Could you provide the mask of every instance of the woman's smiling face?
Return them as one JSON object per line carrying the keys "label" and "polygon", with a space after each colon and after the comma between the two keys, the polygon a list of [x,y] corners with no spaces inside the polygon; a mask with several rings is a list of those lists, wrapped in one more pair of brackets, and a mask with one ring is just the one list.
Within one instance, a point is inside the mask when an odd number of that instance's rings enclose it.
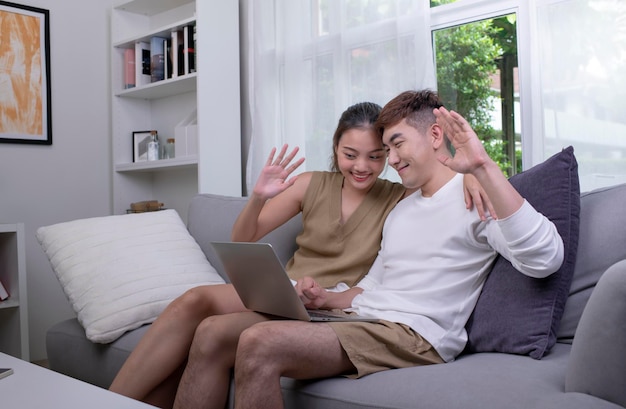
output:
{"label": "woman's smiling face", "polygon": [[369,190],[383,171],[385,166],[386,154],[380,139],[373,129],[368,129],[352,128],[343,133],[336,149],[339,170],[343,175],[345,179],[345,184],[348,184],[357,190]]}

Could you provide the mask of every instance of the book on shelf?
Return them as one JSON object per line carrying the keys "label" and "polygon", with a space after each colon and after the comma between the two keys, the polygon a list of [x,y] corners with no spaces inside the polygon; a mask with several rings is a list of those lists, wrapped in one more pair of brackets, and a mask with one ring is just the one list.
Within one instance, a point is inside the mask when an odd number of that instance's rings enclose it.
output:
{"label": "book on shelf", "polygon": [[129,48],[124,50],[124,89],[134,88],[136,84],[136,78],[135,63],[136,65],[135,56],[135,48]]}
{"label": "book on shelf", "polygon": [[174,78],[184,74],[183,57],[183,32],[179,30],[177,31],[171,31],[171,50],[172,72],[172,78]]}
{"label": "book on shelf", "polygon": [[0,280],[0,301],[3,301],[9,298],[10,295]]}
{"label": "book on shelf", "polygon": [[165,38],[161,37],[155,36],[151,38],[150,45],[151,64],[150,66],[151,78],[151,82],[155,82],[160,81],[164,79],[165,63],[165,57],[164,42]]}
{"label": "book on shelf", "polygon": [[164,79],[167,79],[172,78],[172,70],[171,47],[171,40],[172,39],[168,38],[163,40],[164,56]]}
{"label": "book on shelf", "polygon": [[184,47],[183,45],[184,65],[184,74],[192,73],[196,71],[195,62],[194,34],[194,29],[195,25],[188,25],[183,28],[183,39]]}
{"label": "book on shelf", "polygon": [[150,63],[150,44],[147,42],[137,42],[135,45],[135,60],[136,82],[136,86],[139,86],[148,84],[151,82]]}
{"label": "book on shelf", "polygon": [[194,65],[193,71],[194,73],[197,69],[196,64],[197,59],[197,55],[196,36],[197,38],[196,31],[196,26],[194,23],[193,27],[192,32],[193,30],[193,43],[192,41],[194,51],[193,58],[193,67]]}

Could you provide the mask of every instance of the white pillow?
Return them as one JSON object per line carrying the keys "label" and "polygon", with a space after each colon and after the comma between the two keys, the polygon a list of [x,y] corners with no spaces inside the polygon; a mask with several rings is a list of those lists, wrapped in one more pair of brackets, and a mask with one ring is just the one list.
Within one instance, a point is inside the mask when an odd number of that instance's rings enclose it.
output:
{"label": "white pillow", "polygon": [[82,219],[39,228],[36,234],[69,301],[86,333],[87,338],[93,342],[110,343],[126,332],[153,321],[171,301],[189,289],[200,285],[225,283],[211,265],[175,210],[170,210]]}

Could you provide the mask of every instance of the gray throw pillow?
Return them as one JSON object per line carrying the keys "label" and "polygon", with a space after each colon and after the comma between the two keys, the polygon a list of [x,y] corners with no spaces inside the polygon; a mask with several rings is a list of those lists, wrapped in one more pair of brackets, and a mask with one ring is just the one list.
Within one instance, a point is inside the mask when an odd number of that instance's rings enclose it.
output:
{"label": "gray throw pillow", "polygon": [[466,352],[498,352],[527,355],[540,360],[556,342],[556,334],[564,309],[573,275],[578,244],[580,203],[580,192],[577,162],[571,145],[538,165],[510,178],[510,182],[533,207],[554,223],[564,242],[564,262],[559,270],[547,278],[537,279],[525,276],[516,270],[505,258],[498,256],[482,290],[476,306],[466,326],[468,337]]}

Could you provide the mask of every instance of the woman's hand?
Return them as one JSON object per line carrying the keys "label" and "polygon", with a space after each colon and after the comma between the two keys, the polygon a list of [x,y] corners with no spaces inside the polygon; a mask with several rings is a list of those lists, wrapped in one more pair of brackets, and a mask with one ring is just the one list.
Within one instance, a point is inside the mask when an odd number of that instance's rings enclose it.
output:
{"label": "woman's hand", "polygon": [[305,159],[301,158],[292,164],[290,164],[299,150],[297,146],[286,156],[288,145],[284,144],[275,160],[276,148],[273,148],[264,167],[261,172],[253,191],[254,194],[266,200],[274,197],[292,185],[295,181],[297,176],[289,178],[289,175],[303,163]]}
{"label": "woman's hand", "polygon": [[343,309],[351,307],[353,298],[362,293],[363,289],[355,286],[344,291],[337,292],[328,290],[322,287],[310,277],[304,277],[296,282],[294,288],[307,309],[325,309],[329,310],[338,309]]}
{"label": "woman's hand", "polygon": [[470,174],[464,174],[464,193],[466,208],[471,210],[474,205],[482,221],[486,220],[486,211],[488,211],[490,216],[497,220],[497,216],[490,200],[486,193],[476,178],[476,177]]}
{"label": "woman's hand", "polygon": [[305,277],[298,280],[295,286],[296,291],[304,305],[308,309],[322,309],[326,304],[328,295],[328,291],[322,287],[310,277]]}

